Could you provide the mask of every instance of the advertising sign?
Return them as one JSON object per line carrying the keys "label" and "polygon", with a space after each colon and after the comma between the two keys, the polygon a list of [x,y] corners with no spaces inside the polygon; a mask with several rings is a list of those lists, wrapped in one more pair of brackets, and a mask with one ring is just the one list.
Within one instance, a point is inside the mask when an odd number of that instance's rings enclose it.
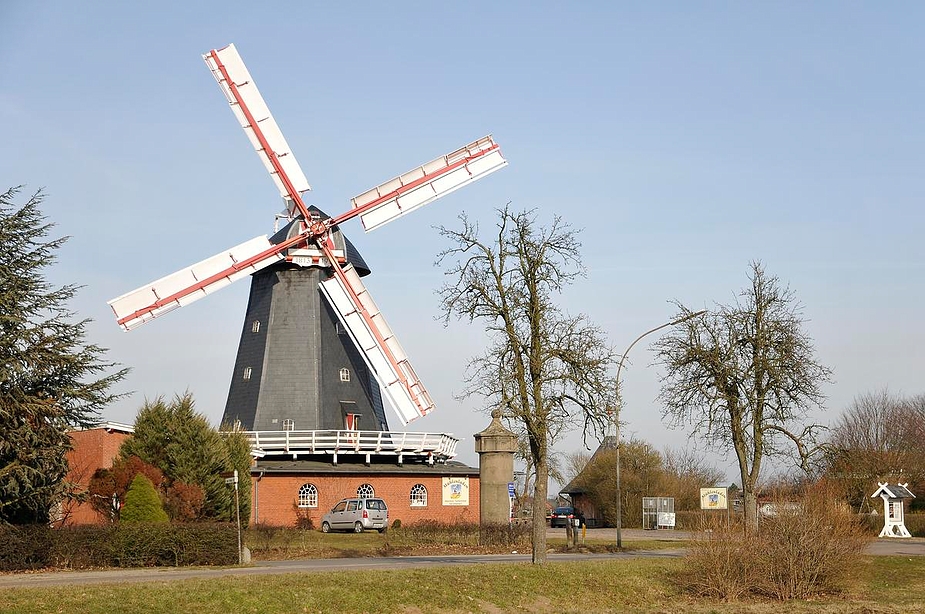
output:
{"label": "advertising sign", "polygon": [[442,502],[444,506],[462,506],[469,505],[469,477],[442,477]]}
{"label": "advertising sign", "polygon": [[676,514],[671,512],[658,512],[658,528],[667,527],[674,528],[676,525]]}
{"label": "advertising sign", "polygon": [[700,507],[704,510],[724,510],[728,509],[727,488],[700,488]]}

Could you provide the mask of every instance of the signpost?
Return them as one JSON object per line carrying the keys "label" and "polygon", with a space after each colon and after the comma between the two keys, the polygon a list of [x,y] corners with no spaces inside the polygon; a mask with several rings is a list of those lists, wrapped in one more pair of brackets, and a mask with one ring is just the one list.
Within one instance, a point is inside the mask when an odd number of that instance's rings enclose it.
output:
{"label": "signpost", "polygon": [[234,485],[235,499],[235,507],[237,524],[238,544],[238,564],[242,565],[242,540],[240,516],[239,494],[238,485],[238,471],[236,469],[231,472],[224,472],[219,475],[225,479],[225,485]]}
{"label": "signpost", "polygon": [[513,504],[515,497],[515,487],[513,482],[508,482],[509,506],[509,519],[513,519]]}
{"label": "signpost", "polygon": [[730,522],[729,518],[728,487],[713,487],[711,488],[701,488],[700,491],[701,510],[726,510],[727,514],[727,528]]}

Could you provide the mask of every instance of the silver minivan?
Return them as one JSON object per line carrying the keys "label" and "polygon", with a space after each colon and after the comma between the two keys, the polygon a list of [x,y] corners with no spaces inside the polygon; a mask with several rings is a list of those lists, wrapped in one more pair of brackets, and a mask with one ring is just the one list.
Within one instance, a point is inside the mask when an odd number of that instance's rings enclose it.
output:
{"label": "silver minivan", "polygon": [[333,530],[345,530],[360,533],[367,529],[375,529],[382,533],[386,531],[388,526],[388,510],[384,500],[376,498],[367,498],[363,499],[352,498],[341,500],[327,513],[322,517],[321,532],[328,533]]}

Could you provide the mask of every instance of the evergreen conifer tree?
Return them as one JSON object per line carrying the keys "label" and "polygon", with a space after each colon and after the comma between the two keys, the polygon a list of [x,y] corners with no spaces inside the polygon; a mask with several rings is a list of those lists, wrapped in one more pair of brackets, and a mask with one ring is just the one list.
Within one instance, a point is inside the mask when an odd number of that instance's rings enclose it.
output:
{"label": "evergreen conifer tree", "polygon": [[203,492],[202,516],[207,519],[231,521],[235,519],[233,490],[226,484],[220,474],[235,469],[239,472],[239,488],[241,500],[241,516],[245,523],[250,511],[250,447],[242,432],[232,432],[221,434],[212,426],[204,415],[195,411],[193,396],[188,392],[168,402],[161,398],[146,402],[136,417],[134,435],[121,446],[120,455],[123,459],[134,456],[160,469],[166,478],[168,489],[178,482],[199,486]]}
{"label": "evergreen conifer tree", "polygon": [[54,262],[56,252],[68,238],[47,239],[54,224],[46,222],[40,211],[43,196],[40,191],[31,195],[22,206],[13,202],[22,189],[17,187],[0,194],[0,523],[26,524],[48,522],[51,508],[65,495],[64,480],[68,469],[65,454],[70,447],[69,428],[93,426],[101,409],[118,396],[110,390],[128,371],[102,359],[106,349],[85,341],[88,320],[78,320],[65,304],[76,294],[78,286],[69,284],[57,288],[45,279],[44,270]]}
{"label": "evergreen conifer tree", "polygon": [[125,496],[125,502],[120,512],[120,522],[168,522],[168,515],[164,509],[159,496],[151,480],[139,472],[134,478]]}

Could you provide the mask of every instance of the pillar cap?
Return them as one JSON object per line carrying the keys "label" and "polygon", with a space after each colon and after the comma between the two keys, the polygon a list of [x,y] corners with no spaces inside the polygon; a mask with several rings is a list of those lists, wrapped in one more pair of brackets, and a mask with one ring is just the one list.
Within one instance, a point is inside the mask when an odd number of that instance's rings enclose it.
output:
{"label": "pillar cap", "polygon": [[474,435],[476,452],[480,453],[485,452],[495,452],[506,451],[513,452],[517,450],[516,436],[513,432],[504,427],[501,421],[502,412],[497,408],[491,411],[492,420],[488,427],[481,432]]}

